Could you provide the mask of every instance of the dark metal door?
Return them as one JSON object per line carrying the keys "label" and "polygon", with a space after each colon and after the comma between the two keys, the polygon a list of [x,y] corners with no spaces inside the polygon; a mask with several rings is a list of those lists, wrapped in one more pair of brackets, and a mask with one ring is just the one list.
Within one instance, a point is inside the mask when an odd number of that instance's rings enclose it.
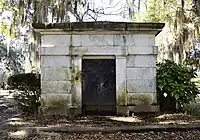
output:
{"label": "dark metal door", "polygon": [[115,115],[116,111],[116,86],[115,61],[114,59],[83,59],[82,62],[82,74],[83,72],[82,79],[82,107],[83,114],[88,114],[111,115]]}

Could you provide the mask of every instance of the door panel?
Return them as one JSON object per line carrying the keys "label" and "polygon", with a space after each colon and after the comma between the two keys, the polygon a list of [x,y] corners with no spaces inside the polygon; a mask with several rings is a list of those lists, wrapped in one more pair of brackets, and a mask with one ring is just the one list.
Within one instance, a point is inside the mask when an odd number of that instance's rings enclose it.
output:
{"label": "door panel", "polygon": [[101,60],[93,59],[84,59],[82,62],[82,74],[83,72],[82,79],[82,97],[83,113],[90,114],[90,113],[99,114],[104,114],[102,113],[111,114],[115,114],[116,110],[116,85],[115,64],[115,60],[111,59],[99,59]]}

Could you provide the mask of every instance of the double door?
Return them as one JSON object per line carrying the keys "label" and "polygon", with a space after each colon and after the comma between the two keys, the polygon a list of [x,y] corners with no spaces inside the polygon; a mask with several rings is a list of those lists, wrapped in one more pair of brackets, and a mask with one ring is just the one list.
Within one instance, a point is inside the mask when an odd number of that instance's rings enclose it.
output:
{"label": "double door", "polygon": [[82,110],[83,114],[87,114],[110,115],[114,115],[116,112],[116,79],[115,64],[115,60],[113,59],[83,59],[82,62]]}

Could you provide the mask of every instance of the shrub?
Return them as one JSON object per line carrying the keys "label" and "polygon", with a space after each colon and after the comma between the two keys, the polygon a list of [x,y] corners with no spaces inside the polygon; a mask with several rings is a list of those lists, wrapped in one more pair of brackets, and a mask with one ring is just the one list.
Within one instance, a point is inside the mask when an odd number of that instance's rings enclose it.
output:
{"label": "shrub", "polygon": [[27,73],[25,74],[17,74],[9,77],[8,80],[8,89],[15,90],[14,99],[17,101],[18,105],[23,112],[29,114],[37,113],[38,112],[38,108],[40,105],[40,98],[41,94],[40,83],[40,76],[39,74],[31,73]]}
{"label": "shrub", "polygon": [[197,76],[195,71],[194,69],[183,64],[177,64],[169,60],[167,60],[163,63],[161,63],[157,64],[157,88],[158,94],[159,92],[161,111],[167,104],[170,105],[172,106],[170,107],[173,111],[172,105],[177,111],[177,109],[181,109],[183,106],[188,104],[192,101],[194,101],[197,94],[198,94],[198,90],[196,86],[194,81],[191,80]]}

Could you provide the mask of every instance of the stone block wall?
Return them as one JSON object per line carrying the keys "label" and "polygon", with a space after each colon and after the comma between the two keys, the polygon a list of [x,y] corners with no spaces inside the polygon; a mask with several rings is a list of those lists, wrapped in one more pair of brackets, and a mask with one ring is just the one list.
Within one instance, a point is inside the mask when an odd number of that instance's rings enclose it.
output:
{"label": "stone block wall", "polygon": [[[61,108],[60,111],[55,111],[55,113],[58,113],[67,114],[68,112],[67,108],[72,105],[71,96],[71,57],[67,55],[69,51],[68,46],[70,42],[69,41],[69,36],[57,35],[44,35],[42,38],[42,43],[40,48],[41,66],[41,87],[43,106],[45,110],[50,110],[58,108]],[[63,110],[64,108],[65,112]],[[51,113],[50,111],[48,112]]]}
{"label": "stone block wall", "polygon": [[128,56],[126,60],[127,64],[126,69],[126,78],[127,88],[128,98],[127,105],[130,106],[137,106],[138,109],[133,109],[133,110],[138,112],[138,110],[142,111],[146,112],[147,111],[154,111],[158,110],[158,108],[154,106],[152,106],[157,104],[156,85],[156,55],[136,55],[134,56]]}
{"label": "stone block wall", "polygon": [[[154,111],[158,111],[158,106],[152,107],[157,104],[156,87],[156,60],[158,49],[155,45],[155,35],[159,32],[156,28],[161,29],[161,25],[153,24],[130,24],[130,27],[128,22],[124,28],[125,23],[120,23],[119,29],[107,30],[104,27],[105,24],[94,24],[102,29],[82,28],[75,30],[75,29],[80,23],[76,23],[77,25],[70,29],[74,25],[69,26],[68,24],[59,25],[55,31],[53,26],[48,29],[37,27],[42,36],[41,41],[40,53],[41,61],[41,74],[42,104],[42,110],[47,114],[63,114],[67,115],[76,114],[81,114],[82,106],[82,87],[81,83],[82,61],[85,57],[91,59],[95,59],[111,58],[116,60],[116,94],[117,114],[124,114],[128,111],[145,112]],[[68,29],[59,29],[64,25]],[[83,24],[85,28],[86,23]]]}

